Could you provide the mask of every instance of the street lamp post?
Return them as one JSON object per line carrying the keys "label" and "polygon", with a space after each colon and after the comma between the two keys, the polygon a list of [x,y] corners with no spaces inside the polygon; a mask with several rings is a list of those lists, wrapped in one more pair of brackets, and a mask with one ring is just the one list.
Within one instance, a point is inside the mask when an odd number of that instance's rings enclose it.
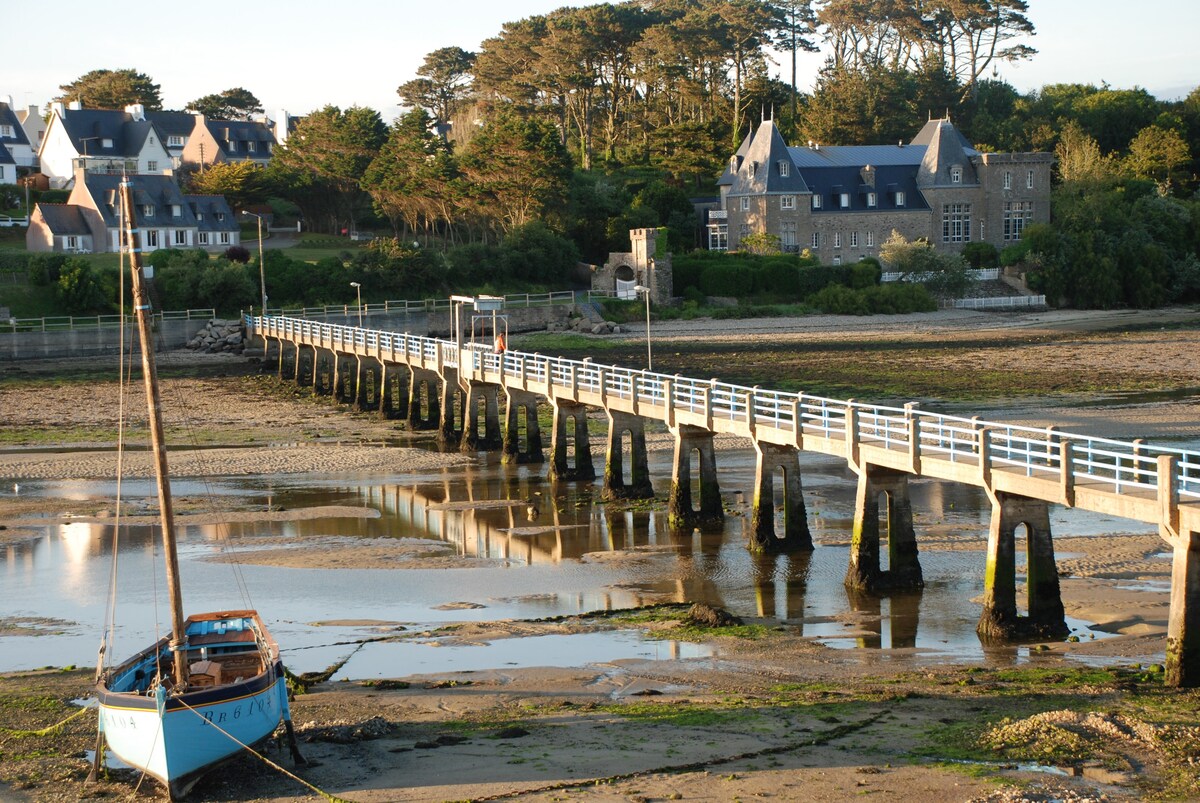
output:
{"label": "street lamp post", "polygon": [[350,286],[356,289],[358,313],[358,322],[360,330],[363,326],[363,321],[362,314],[363,316],[361,297],[361,284],[358,282],[351,282]]}
{"label": "street lamp post", "polygon": [[647,370],[652,371],[652,357],[651,346],[650,323],[650,288],[642,285],[636,285],[634,288],[635,292],[643,293],[645,299],[646,317],[646,334],[647,356]]}
{"label": "street lamp post", "polygon": [[242,214],[252,216],[257,218],[260,280],[262,315],[266,317],[267,296],[265,288],[264,252],[263,233],[263,219],[262,215],[243,210]]}

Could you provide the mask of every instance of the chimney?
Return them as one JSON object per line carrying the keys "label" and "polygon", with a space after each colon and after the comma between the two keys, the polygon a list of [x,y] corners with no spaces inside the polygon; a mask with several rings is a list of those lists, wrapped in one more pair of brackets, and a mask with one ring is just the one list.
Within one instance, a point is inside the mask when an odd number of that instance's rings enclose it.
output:
{"label": "chimney", "polygon": [[281,145],[288,140],[290,115],[285,109],[279,109],[275,117],[274,134],[277,143]]}
{"label": "chimney", "polygon": [[67,108],[73,111],[78,111],[83,109],[82,102],[78,100],[70,101]]}
{"label": "chimney", "polygon": [[130,115],[137,123],[145,120],[145,108],[143,104],[132,104],[125,107],[124,111]]}
{"label": "chimney", "polygon": [[56,101],[51,104],[51,108],[52,112],[60,117],[64,116],[64,104],[60,101]]}
{"label": "chimney", "polygon": [[14,109],[13,103],[13,99],[11,95],[5,96],[0,96],[0,103],[5,103],[10,109]]}

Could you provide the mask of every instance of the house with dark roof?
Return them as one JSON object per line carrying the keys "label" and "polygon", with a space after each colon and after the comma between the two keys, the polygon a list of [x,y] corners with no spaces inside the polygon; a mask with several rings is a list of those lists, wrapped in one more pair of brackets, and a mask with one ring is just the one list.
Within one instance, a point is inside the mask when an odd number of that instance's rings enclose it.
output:
{"label": "house with dark roof", "polygon": [[173,168],[177,170],[182,164],[184,150],[196,127],[198,115],[188,112],[160,111],[145,111],[145,116],[158,130],[162,141],[171,157]]}
{"label": "house with dark roof", "polygon": [[16,163],[4,144],[0,143],[0,184],[15,184],[17,177]]}
{"label": "house with dark roof", "polygon": [[29,105],[25,109],[17,110],[16,115],[24,130],[35,158],[47,128],[45,120],[37,105]]}
{"label": "house with dark roof", "polygon": [[[240,244],[240,231],[231,209],[222,196],[186,196],[171,175],[130,175],[134,207],[134,223],[141,232],[143,252],[166,248],[188,248],[203,247],[221,249]],[[70,235],[80,235],[77,220],[81,219],[91,240],[87,248],[96,252],[117,252],[120,247],[119,190],[122,176],[90,172],[79,169],[66,205],[37,204],[26,237],[27,248],[31,251],[62,251],[70,248]]]}
{"label": "house with dark roof", "polygon": [[276,141],[271,127],[260,121],[234,121],[208,120],[202,115],[197,115],[195,129],[182,153],[184,163],[211,165],[209,164],[248,161],[264,167],[269,163]]}
{"label": "house with dark roof", "polygon": [[34,164],[34,150],[30,143],[28,136],[9,99],[0,98],[0,145],[6,149],[17,165],[28,167]]}
{"label": "house with dark roof", "polygon": [[895,230],[910,240],[925,239],[939,249],[956,252],[972,241],[990,242],[999,249],[1018,241],[1029,224],[1048,221],[1052,153],[995,154],[977,152],[948,119],[930,120],[909,144],[858,146],[826,146],[812,141],[805,146],[788,146],[771,120],[765,121],[743,141],[719,180],[721,207],[708,213],[708,245],[711,250],[738,249],[744,237],[756,233],[776,235],[784,251],[809,250],[827,264],[856,261],[867,256],[878,256],[880,247]]}
{"label": "house with dark roof", "polygon": [[146,118],[143,107],[135,105],[123,110],[84,109],[77,102],[66,106],[55,102],[39,154],[41,170],[49,179],[50,186],[58,189],[71,187],[80,168],[88,174],[94,173],[114,175],[170,175],[173,169],[171,157],[157,127]]}
{"label": "house with dark roof", "polygon": [[35,205],[27,231],[26,240],[27,249],[32,252],[77,253],[91,253],[94,249],[94,240],[92,230],[83,216],[81,207],[69,204],[54,204],[40,203]]}

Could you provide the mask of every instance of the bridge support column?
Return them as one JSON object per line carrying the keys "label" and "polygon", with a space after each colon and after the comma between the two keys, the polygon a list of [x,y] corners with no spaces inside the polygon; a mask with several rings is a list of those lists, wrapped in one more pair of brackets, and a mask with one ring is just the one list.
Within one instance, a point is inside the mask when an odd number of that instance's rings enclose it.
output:
{"label": "bridge support column", "polygon": [[327,352],[314,346],[314,374],[313,389],[315,395],[332,395],[335,384],[337,354],[331,351]]}
{"label": "bridge support column", "polygon": [[[864,464],[859,474],[855,516],[848,571],[845,580],[846,589],[873,594],[889,590],[923,588],[923,582],[908,490],[908,473]],[[889,568],[883,571],[880,565],[880,511],[879,498],[882,493],[886,499],[886,532],[888,543]]]}
{"label": "bridge support column", "polygon": [[[812,551],[814,547],[807,521],[798,456],[796,448],[754,441],[757,463],[754,498],[750,524],[750,549],[757,551]],[[775,530],[774,479],[778,470],[783,472],[783,532],[781,536]]]}
{"label": "bridge support column", "polygon": [[407,407],[407,422],[409,429],[414,431],[438,429],[440,419],[439,376],[432,371],[410,367],[409,393]]}
{"label": "bridge support column", "polygon": [[[285,356],[287,344],[281,337],[276,340],[278,346],[277,361],[277,376],[279,380],[283,380],[285,373],[284,367],[285,363]],[[265,354],[264,356],[264,365],[265,363]]]}
{"label": "bridge support column", "polygon": [[[984,638],[1004,640],[1032,637],[1061,636],[1067,633],[1052,540],[1047,502],[997,491],[994,497],[988,544],[983,609],[977,632]],[[1028,615],[1018,616],[1016,599],[1015,532],[1022,523],[1026,527]]]}
{"label": "bridge support column", "polygon": [[1200,533],[1186,531],[1173,539],[1172,585],[1166,649],[1165,680],[1167,685],[1179,687],[1200,687]]}
{"label": "bridge support column", "polygon": [[380,416],[387,419],[402,419],[407,418],[409,398],[408,393],[408,388],[404,381],[409,372],[403,370],[403,366],[381,362],[380,367],[379,395],[377,408]]}
{"label": "bridge support column", "polygon": [[[707,525],[719,523],[725,518],[719,492],[713,443],[713,432],[704,428],[688,425],[681,425],[672,430],[675,437],[674,461],[672,483],[668,506],[668,523],[671,528],[689,530],[698,525]],[[691,480],[691,456],[693,451],[699,452],[699,510],[693,508]]]}
{"label": "bridge support column", "polygon": [[[502,455],[503,463],[541,463],[545,461],[537,407],[538,395],[527,391],[505,388],[506,398],[506,423],[503,440]],[[525,448],[521,450],[520,427],[520,416],[523,409],[525,417]]]}
{"label": "bridge support column", "polygon": [[[550,479],[555,480],[595,480],[596,474],[591,453],[587,421],[587,406],[580,404],[551,398],[553,413],[553,427],[551,444]],[[568,459],[568,441],[573,446],[574,456],[573,464]],[[567,431],[573,425],[572,437],[568,440]]]}
{"label": "bridge support column", "polygon": [[[499,409],[499,385],[480,382],[469,382],[464,399],[465,412],[461,443],[462,451],[494,451],[503,447],[503,437],[500,424]],[[479,433],[480,406],[483,406],[483,435]]]}
{"label": "bridge support column", "polygon": [[[637,499],[652,498],[654,494],[648,467],[648,459],[644,429],[644,420],[639,416],[607,409],[609,425],[605,465],[603,495],[604,499]],[[622,442],[625,431],[629,433],[631,458],[630,482],[625,483],[622,460]]]}
{"label": "bridge support column", "polygon": [[466,430],[467,405],[468,395],[460,386],[457,380],[457,372],[453,369],[444,369],[445,373],[438,375],[441,385],[435,384],[430,388],[437,388],[439,401],[437,424],[439,442],[445,446],[461,443]]}
{"label": "bridge support column", "polygon": [[348,372],[347,362],[340,353],[333,352],[333,376],[331,389],[332,399],[335,405],[343,401],[346,395],[346,376]]}
{"label": "bridge support column", "polygon": [[[377,364],[374,359],[370,357],[364,358],[356,354],[356,371],[353,396],[353,409],[358,412],[362,412],[370,408],[370,396],[369,389],[373,387],[376,397],[379,393],[379,384],[378,373],[373,363]],[[372,377],[372,382],[368,385],[367,378]]]}
{"label": "bridge support column", "polygon": [[[308,384],[302,377],[302,360],[304,352],[304,346],[297,344],[295,348],[293,371],[292,378],[299,387]],[[312,374],[308,374],[305,378],[310,378]]]}

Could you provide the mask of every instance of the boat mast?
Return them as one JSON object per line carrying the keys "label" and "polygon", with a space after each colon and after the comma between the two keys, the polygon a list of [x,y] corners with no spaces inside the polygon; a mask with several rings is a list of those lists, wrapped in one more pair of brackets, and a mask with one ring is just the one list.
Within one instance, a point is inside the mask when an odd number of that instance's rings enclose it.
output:
{"label": "boat mast", "polygon": [[166,568],[166,577],[170,599],[172,634],[170,645],[173,657],[175,685],[181,689],[187,684],[189,676],[186,651],[186,638],[171,494],[154,347],[151,331],[152,318],[149,298],[144,279],[140,249],[141,235],[134,222],[134,206],[129,178],[123,178],[119,188],[132,276],[132,294],[138,329],[149,417],[151,441],[157,484]]}

